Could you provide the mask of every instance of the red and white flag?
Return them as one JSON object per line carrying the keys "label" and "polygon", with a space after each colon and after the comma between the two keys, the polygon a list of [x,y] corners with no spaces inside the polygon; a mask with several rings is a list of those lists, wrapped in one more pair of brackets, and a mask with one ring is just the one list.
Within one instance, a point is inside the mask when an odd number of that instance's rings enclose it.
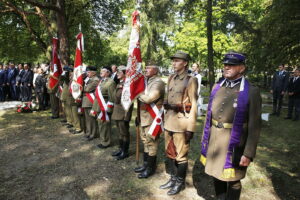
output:
{"label": "red and white flag", "polygon": [[142,68],[141,64],[142,60],[141,58],[140,41],[139,37],[140,29],[139,12],[135,10],[132,14],[132,30],[130,38],[129,49],[129,54],[126,71],[126,77],[123,88],[122,93],[121,102],[125,110],[128,110],[133,101],[137,96],[139,94],[145,90],[145,86],[144,77],[142,73]]}
{"label": "red and white flag", "polygon": [[58,38],[52,38],[52,60],[50,68],[50,77],[48,81],[48,87],[51,91],[52,90],[58,85],[60,75],[62,74],[62,69],[60,60],[58,54],[57,50],[58,46]]}
{"label": "red and white flag", "polygon": [[75,55],[75,59],[73,77],[71,87],[72,95],[75,100],[79,98],[81,95],[83,87],[83,76],[82,53],[84,50],[83,35],[81,32],[76,36],[77,40],[77,43]]}

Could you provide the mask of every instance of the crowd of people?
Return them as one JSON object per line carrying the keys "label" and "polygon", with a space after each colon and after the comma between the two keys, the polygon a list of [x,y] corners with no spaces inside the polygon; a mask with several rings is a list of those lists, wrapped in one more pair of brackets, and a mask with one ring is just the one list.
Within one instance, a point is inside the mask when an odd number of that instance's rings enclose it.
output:
{"label": "crowd of people", "polygon": [[46,86],[47,81],[48,69],[48,65],[38,66],[31,69],[31,65],[28,63],[15,65],[12,61],[8,64],[0,64],[0,102],[11,100],[14,101],[31,102],[33,99],[40,103],[38,109],[43,110],[50,105],[48,105],[49,97]]}
{"label": "crowd of people", "polygon": [[[130,135],[130,122],[132,117],[133,105],[126,111],[121,104],[122,92],[126,75],[126,67],[113,65],[102,67],[99,75],[95,66],[87,66],[83,77],[84,83],[81,97],[76,99],[72,96],[73,66],[65,66],[58,85],[50,90],[46,88],[47,79],[51,73],[41,67],[36,69],[36,74],[30,70],[29,64],[18,65],[18,69],[10,62],[9,67],[0,65],[1,101],[8,99],[30,101],[32,87],[41,110],[47,106],[45,99],[50,98],[52,119],[62,117],[61,123],[67,127],[72,134],[78,134],[83,132],[87,141],[97,140],[99,149],[105,149],[112,146],[112,120],[115,123],[119,137],[119,146],[112,154],[118,161],[129,157]],[[223,77],[214,86],[210,96],[204,124],[200,161],[205,167],[205,172],[213,177],[215,190],[217,198],[231,200],[239,199],[242,186],[240,180],[245,177],[247,168],[255,156],[261,125],[261,99],[259,89],[251,84],[244,76],[246,69],[245,62],[246,58],[242,53],[230,52],[223,57]],[[147,178],[155,173],[159,139],[159,135],[163,133],[165,142],[166,172],[170,175],[170,179],[159,188],[168,190],[167,195],[174,195],[185,189],[185,180],[188,167],[188,154],[190,147],[190,142],[196,129],[197,113],[199,114],[199,106],[202,102],[199,96],[200,92],[201,78],[198,64],[192,64],[192,73],[188,69],[191,58],[186,52],[178,51],[171,58],[174,73],[169,76],[166,84],[159,75],[159,67],[154,63],[147,63],[144,74],[146,87],[144,92],[137,97],[137,116],[134,122],[138,128],[143,145],[143,164],[134,169],[140,179]],[[273,77],[272,91],[274,98],[274,114],[279,115],[282,101],[282,96],[287,90],[290,98],[288,119],[292,117],[292,106],[296,107],[295,120],[299,119],[299,69],[294,72],[293,78],[289,78],[286,72],[282,72],[280,67]],[[63,109],[63,116],[60,113],[60,104]]]}

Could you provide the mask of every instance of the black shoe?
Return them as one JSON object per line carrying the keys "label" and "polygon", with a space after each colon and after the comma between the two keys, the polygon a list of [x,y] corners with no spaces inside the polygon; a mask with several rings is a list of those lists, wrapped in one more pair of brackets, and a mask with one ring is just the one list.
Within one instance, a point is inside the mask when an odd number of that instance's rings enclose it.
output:
{"label": "black shoe", "polygon": [[141,173],[142,172],[146,169],[147,165],[148,153],[144,152],[143,157],[143,165],[138,167],[134,168],[134,172],[137,173]]}
{"label": "black shoe", "polygon": [[176,179],[175,175],[171,175],[171,177],[168,181],[168,182],[164,184],[159,187],[161,189],[168,189],[174,187],[175,183],[176,183]]}
{"label": "black shoe", "polygon": [[82,132],[82,130],[75,130],[71,133],[76,134],[78,134]]}
{"label": "black shoe", "polygon": [[59,122],[63,123],[67,123],[67,120],[64,119]]}
{"label": "black shoe", "polygon": [[89,138],[89,136],[88,135],[84,135],[85,138]]}
{"label": "black shoe", "polygon": [[174,186],[166,193],[169,195],[173,195],[177,194],[181,191],[185,189],[185,181],[184,179],[180,177],[176,177],[176,181]]}
{"label": "black shoe", "polygon": [[169,190],[167,194],[169,195],[173,195],[177,194],[181,191],[185,189],[185,181],[188,165],[188,163],[180,163],[182,164],[178,164],[178,168],[177,172],[175,185]]}
{"label": "black shoe", "polygon": [[156,156],[148,156],[147,162],[147,166],[145,170],[137,176],[139,177],[137,178],[147,178],[152,175],[153,175],[156,169]]}
{"label": "black shoe", "polygon": [[73,125],[69,124],[71,125],[67,125],[67,128],[73,128]]}
{"label": "black shoe", "polygon": [[123,141],[124,140],[119,140],[119,149],[111,154],[113,155],[111,156],[118,156],[122,153]]}
{"label": "black shoe", "polygon": [[120,149],[112,153],[112,155],[113,157],[118,156],[122,153],[122,149]]}
{"label": "black shoe", "polygon": [[105,146],[101,144],[98,144],[97,147],[101,149],[105,149],[109,147],[109,145]]}
{"label": "black shoe", "polygon": [[75,130],[76,129],[69,129],[69,133],[72,133],[73,134]]}
{"label": "black shoe", "polygon": [[122,150],[120,154],[117,158],[117,160],[122,160],[128,157],[129,157],[129,141],[125,141],[127,142],[123,142]]}
{"label": "black shoe", "polygon": [[89,137],[88,136],[87,141],[90,141],[94,139],[94,137]]}
{"label": "black shoe", "polygon": [[51,116],[51,119],[56,119],[60,117],[57,116]]}
{"label": "black shoe", "polygon": [[286,117],[283,119],[291,119],[291,117]]}

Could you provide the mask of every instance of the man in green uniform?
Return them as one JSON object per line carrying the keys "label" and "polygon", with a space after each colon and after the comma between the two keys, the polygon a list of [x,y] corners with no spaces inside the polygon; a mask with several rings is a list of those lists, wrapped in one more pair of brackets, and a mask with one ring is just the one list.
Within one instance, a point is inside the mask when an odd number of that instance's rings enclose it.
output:
{"label": "man in green uniform", "polygon": [[97,76],[97,71],[96,67],[92,66],[88,66],[86,69],[87,75],[87,77],[84,82],[83,94],[82,103],[82,107],[84,110],[84,114],[86,130],[85,135],[88,140],[92,140],[97,137],[98,129],[96,118],[96,113],[90,112],[92,111],[92,107],[95,100],[95,90],[99,82],[99,78]]}
{"label": "man in green uniform", "polygon": [[114,91],[116,87],[116,85],[114,81],[110,78],[112,71],[110,67],[103,67],[100,74],[101,78],[100,82],[96,89],[95,96],[96,97],[92,108],[98,115],[98,130],[100,137],[100,142],[97,146],[102,149],[109,147],[111,143],[111,116],[114,99],[113,98]]}
{"label": "man in green uniform", "polygon": [[[162,109],[165,91],[165,84],[158,75],[159,70],[156,65],[147,65],[145,74],[146,78],[146,87],[144,93],[139,96],[138,101],[139,105],[140,121],[141,138],[144,145],[144,162],[143,166],[135,168],[134,172],[139,173],[138,178],[147,178],[152,175],[155,171],[156,167],[156,160],[159,141],[158,139],[160,132],[154,132],[160,130],[154,128],[157,126],[161,126],[162,116],[163,113]],[[158,112],[152,112],[156,110]],[[152,115],[155,113],[156,116]],[[162,111],[160,114],[159,111]]]}
{"label": "man in green uniform", "polygon": [[63,81],[62,93],[60,98],[62,105],[64,113],[66,118],[67,124],[66,124],[68,128],[69,128],[73,127],[72,122],[73,124],[72,120],[71,107],[69,102],[68,104],[68,101],[70,93],[69,89],[70,79],[70,73],[72,70],[73,69],[68,66],[64,66],[63,70],[64,70],[61,76],[61,80]]}
{"label": "man in green uniform", "polygon": [[116,75],[119,81],[119,82],[116,87],[116,89],[114,93],[114,106],[112,115],[111,119],[115,121],[118,133],[119,133],[119,148],[120,149],[115,152],[113,152],[112,156],[116,156],[118,161],[128,157],[129,155],[129,148],[130,140],[129,125],[133,108],[133,104],[126,113],[121,103],[121,99],[123,87],[125,79],[126,70],[126,66],[119,66],[117,70],[117,75]]}
{"label": "man in green uniform", "polygon": [[244,178],[246,173],[247,168],[255,156],[261,125],[261,99],[259,89],[250,84],[244,77],[245,68],[245,57],[242,53],[231,52],[226,54],[223,61],[224,65],[224,79],[215,85],[211,93],[208,108],[202,141],[201,155],[200,160],[205,166],[205,172],[214,178],[214,185],[217,198],[221,200],[235,200],[239,199],[242,186],[240,180]]}
{"label": "man in green uniform", "polygon": [[189,144],[195,130],[197,114],[197,104],[198,92],[197,94],[198,85],[197,78],[188,74],[188,66],[190,58],[189,54],[178,50],[172,58],[172,66],[173,66],[175,73],[169,77],[167,89],[168,92],[167,97],[167,102],[163,105],[166,111],[164,120],[165,138],[165,146],[168,166],[170,166],[170,171],[171,177],[168,182],[160,186],[161,189],[170,189],[167,194],[170,195],[175,195],[185,188],[185,181],[188,165],[188,158]]}

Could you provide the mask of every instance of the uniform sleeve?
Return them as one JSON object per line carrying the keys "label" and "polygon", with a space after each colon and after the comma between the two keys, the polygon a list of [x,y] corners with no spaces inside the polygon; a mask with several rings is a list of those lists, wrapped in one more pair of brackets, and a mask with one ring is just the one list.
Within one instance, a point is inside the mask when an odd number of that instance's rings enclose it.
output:
{"label": "uniform sleeve", "polygon": [[189,118],[189,122],[187,126],[187,131],[195,132],[196,125],[197,113],[197,100],[198,96],[197,92],[198,88],[198,83],[196,78],[195,77],[191,77],[189,82],[187,92],[188,92],[188,96],[191,104],[191,108]]}
{"label": "uniform sleeve", "polygon": [[250,91],[249,98],[250,96],[249,105],[248,128],[248,135],[244,151],[244,155],[249,158],[253,159],[255,157],[256,151],[261,129],[261,110],[262,100],[261,98],[259,89],[255,87],[251,90]]}
{"label": "uniform sleeve", "polygon": [[116,84],[111,78],[110,84],[108,88],[108,101],[110,102],[114,102],[115,100],[115,96]]}
{"label": "uniform sleeve", "polygon": [[99,79],[93,79],[91,83],[87,84],[84,88],[84,92],[88,93],[93,92],[96,88],[99,82]]}
{"label": "uniform sleeve", "polygon": [[144,103],[149,104],[154,102],[161,97],[164,93],[165,85],[163,81],[158,81],[156,82],[155,82],[151,88],[151,91],[147,94],[142,94],[139,98],[140,101]]}

